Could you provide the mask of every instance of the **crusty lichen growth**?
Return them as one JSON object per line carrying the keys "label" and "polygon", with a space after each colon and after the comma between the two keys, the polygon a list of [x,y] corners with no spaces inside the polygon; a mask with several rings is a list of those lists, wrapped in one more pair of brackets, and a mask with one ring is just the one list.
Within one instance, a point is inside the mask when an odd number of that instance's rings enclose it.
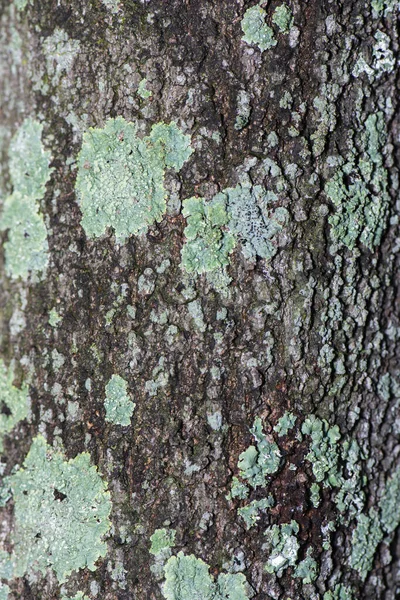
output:
{"label": "crusty lichen growth", "polygon": [[382,149],[385,142],[385,125],[383,113],[371,114],[366,120],[363,138],[364,151],[359,159],[355,150],[348,157],[347,163],[342,166],[328,182],[325,187],[326,194],[334,206],[334,213],[328,218],[331,226],[331,236],[336,243],[345,245],[352,250],[358,241],[371,250],[379,244],[386,224],[390,200],[388,180],[388,175],[383,163]]}
{"label": "crusty lichen growth", "polygon": [[288,33],[293,23],[293,17],[292,12],[286,4],[282,4],[277,7],[274,12],[272,16],[272,21],[278,28],[281,33]]}
{"label": "crusty lichen growth", "polygon": [[91,128],[84,134],[82,148],[78,156],[78,173],[76,183],[77,198],[82,212],[81,223],[88,237],[92,238],[102,236],[108,228],[113,228],[118,243],[124,243],[130,235],[144,234],[151,225],[161,220],[166,210],[166,192],[164,188],[164,175],[166,167],[179,171],[193,151],[190,145],[190,136],[184,135],[175,123],[159,123],[153,126],[150,135],[142,139],[138,137],[136,124],[127,122],[121,117],[107,120],[104,128]]}
{"label": "crusty lichen growth", "polygon": [[272,573],[276,572],[279,577],[287,567],[296,565],[298,553],[300,545],[297,539],[297,535],[299,531],[299,526],[297,522],[293,520],[289,523],[279,525],[274,525],[266,530],[265,534],[267,541],[263,548],[268,549],[269,555],[265,568],[267,572]]}
{"label": "crusty lichen growth", "polygon": [[373,507],[369,510],[368,514],[360,514],[357,518],[357,525],[353,532],[352,541],[352,549],[350,559],[350,564],[352,568],[358,571],[362,579],[365,579],[372,567],[376,551],[379,544],[385,537],[393,533],[400,523],[400,470],[386,483],[384,492],[378,503],[377,508]]}
{"label": "crusty lichen growth", "polygon": [[275,243],[275,236],[282,230],[288,219],[288,211],[280,206],[271,211],[270,204],[277,201],[277,196],[260,185],[251,186],[251,185],[238,184],[235,188],[225,188],[222,193],[227,199],[227,207],[229,218],[228,228],[242,243],[244,257],[253,259],[257,256],[267,259],[273,258],[277,251],[277,247]]}
{"label": "crusty lichen growth", "polygon": [[43,126],[32,119],[26,119],[13,137],[9,150],[9,160],[10,176],[13,187],[13,193],[5,200],[2,214],[0,220],[0,229],[8,231],[8,240],[4,243],[6,262],[6,272],[10,277],[27,279],[30,272],[44,275],[48,265],[48,248],[47,233],[42,214],[40,212],[39,201],[44,197],[46,186],[51,174],[50,164],[50,153],[44,149],[41,139]]}
{"label": "crusty lichen growth", "polygon": [[273,30],[265,23],[266,15],[266,11],[261,6],[257,5],[247,9],[241,22],[241,27],[244,34],[242,40],[249,44],[255,44],[262,51],[270,49],[277,44]]}
{"label": "crusty lichen growth", "polygon": [[118,375],[114,374],[106,385],[106,397],[104,403],[106,411],[106,421],[119,425],[129,426],[131,422],[131,418],[135,408],[135,405],[130,398],[127,392],[127,383],[123,378]]}
{"label": "crusty lichen growth", "polygon": [[183,201],[183,214],[187,220],[187,225],[184,231],[186,240],[182,250],[182,267],[189,273],[200,274],[217,270],[229,264],[229,256],[235,245],[235,238],[226,228],[229,219],[226,207],[226,197],[222,194],[218,194],[208,202],[202,198],[193,197]]}
{"label": "crusty lichen growth", "polygon": [[257,417],[251,430],[258,446],[250,445],[239,457],[238,466],[240,471],[240,475],[252,488],[265,487],[267,483],[267,477],[272,474],[277,472],[282,462],[282,455],[276,443],[268,438],[263,432],[261,419]]}
{"label": "crusty lichen growth", "polygon": [[3,452],[3,440],[5,435],[12,431],[17,424],[28,416],[28,388],[24,385],[19,389],[13,385],[14,373],[12,368],[8,368],[0,358],[0,452]]}
{"label": "crusty lichen growth", "polygon": [[233,574],[229,573],[219,575],[215,582],[209,572],[209,566],[202,560],[197,558],[193,555],[186,555],[180,551],[177,556],[172,556],[167,562],[165,566],[165,582],[163,586],[163,595],[166,600],[245,600],[249,597],[247,591],[248,586],[244,575],[240,573]]}
{"label": "crusty lichen growth", "polygon": [[107,547],[102,538],[110,529],[109,515],[111,508],[110,494],[106,489],[106,485],[95,467],[91,465],[89,453],[82,453],[69,460],[65,460],[64,455],[47,444],[45,439],[39,435],[33,441],[31,447],[22,467],[14,474],[5,478],[2,491],[3,498],[10,490],[13,500],[14,506],[14,529],[12,533],[14,572],[15,577],[38,571],[44,575],[49,567],[53,569],[59,581],[63,583],[72,572],[85,568],[95,571],[95,563],[99,557],[105,556]]}

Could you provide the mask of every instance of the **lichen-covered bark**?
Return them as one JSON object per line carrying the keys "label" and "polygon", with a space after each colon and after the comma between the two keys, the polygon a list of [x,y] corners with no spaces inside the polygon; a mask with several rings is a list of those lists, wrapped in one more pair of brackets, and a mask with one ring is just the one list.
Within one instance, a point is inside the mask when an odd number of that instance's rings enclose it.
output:
{"label": "lichen-covered bark", "polygon": [[[400,407],[398,261],[398,3],[393,0],[277,1],[255,3],[242,0],[47,0],[0,0],[0,189],[3,209],[17,193],[11,169],[13,137],[28,117],[43,126],[43,151],[51,154],[51,175],[43,198],[35,197],[47,228],[48,262],[44,273],[13,273],[7,254],[14,226],[1,215],[0,354],[5,363],[0,399],[1,477],[0,578],[11,599],[86,597],[96,599],[187,599],[178,577],[189,578],[191,598],[236,599],[397,598],[399,581],[399,411]],[[78,164],[83,136],[90,126],[99,130],[117,116],[135,124],[144,148],[155,124],[175,122],[193,149],[173,170],[166,157],[168,143],[153,136],[163,162],[154,178],[166,191],[167,211],[122,240],[114,236],[113,219],[125,218],[118,207],[104,235],[88,236],[75,187],[78,169],[96,170],[92,163]],[[29,470],[18,470],[43,441],[42,435],[65,469],[90,459],[110,491],[112,514],[97,517],[108,549],[91,572],[91,558],[63,582],[56,575],[68,571],[57,552],[64,532],[54,533],[56,542],[44,551],[45,525],[37,533],[26,518],[39,552],[13,575],[7,568],[23,529],[15,481],[29,480]],[[74,515],[75,478],[67,489],[46,494],[58,515]],[[14,406],[7,399],[29,385],[30,414],[9,431]],[[113,396],[113,410],[126,410],[114,423],[106,411],[107,384],[122,380],[122,397]],[[195,240],[200,262],[182,260],[181,251]],[[115,182],[111,160],[112,192],[120,200],[126,192],[124,180]],[[218,212],[192,219],[193,212],[218,205]],[[99,205],[106,211],[108,186],[101,183]],[[272,245],[263,254],[260,239]],[[222,239],[229,239],[229,248],[219,249]],[[21,158],[21,178],[28,176]],[[148,161],[143,150],[140,169]],[[274,224],[274,214],[286,216]]]}

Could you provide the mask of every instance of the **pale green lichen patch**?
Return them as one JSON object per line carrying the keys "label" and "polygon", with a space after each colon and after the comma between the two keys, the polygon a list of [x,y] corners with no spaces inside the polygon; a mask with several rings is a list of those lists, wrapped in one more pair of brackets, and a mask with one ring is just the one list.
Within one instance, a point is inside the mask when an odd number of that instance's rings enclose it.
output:
{"label": "pale green lichen patch", "polygon": [[110,493],[106,490],[106,486],[95,467],[91,465],[89,453],[83,453],[70,460],[65,460],[64,455],[47,444],[43,436],[38,436],[33,441],[22,468],[12,475],[5,478],[2,491],[3,497],[9,489],[13,497],[14,507],[14,530],[12,534],[14,568],[14,576],[20,576],[37,571],[44,574],[48,568],[52,568],[61,583],[73,572],[86,567],[95,571],[95,563],[100,556],[105,556],[107,547],[102,538],[109,531],[110,525],[109,516],[111,508]]}
{"label": "pale green lichen patch", "polygon": [[101,1],[106,8],[111,12],[115,14],[118,13],[120,7],[120,3],[121,4],[119,0],[101,0]]}
{"label": "pale green lichen patch", "polygon": [[19,389],[13,385],[14,373],[12,368],[8,368],[0,358],[0,452],[3,452],[3,444],[4,436],[11,432],[16,425],[28,416],[28,388],[24,385]]}
{"label": "pale green lichen patch", "polygon": [[278,28],[281,33],[288,33],[293,23],[293,17],[292,12],[286,4],[282,4],[277,7],[274,12],[272,16],[272,21]]}
{"label": "pale green lichen patch", "polygon": [[259,512],[265,510],[274,506],[274,502],[273,498],[270,494],[268,497],[260,500],[255,500],[237,510],[238,515],[242,517],[246,525],[246,528],[249,529],[255,525],[258,521],[260,517]]}
{"label": "pale green lichen patch", "polygon": [[39,207],[38,201],[44,197],[46,184],[50,177],[51,171],[49,167],[50,153],[45,150],[41,141],[43,126],[32,119],[26,119],[14,136],[10,145],[9,154],[9,164],[11,181],[14,189],[13,194],[6,199],[0,221],[0,230],[8,230],[8,240],[4,243],[6,262],[6,272],[10,277],[28,279],[29,272],[45,274],[48,264],[48,252],[47,231]]}
{"label": "pale green lichen patch", "polygon": [[317,578],[319,570],[317,563],[313,557],[311,549],[307,550],[307,556],[298,564],[294,572],[294,577],[302,579],[302,584],[309,584],[313,582]]}
{"label": "pale green lichen patch", "polygon": [[68,596],[62,596],[62,600],[90,600],[88,596],[86,596],[83,592],[79,591],[72,597]]}
{"label": "pale green lichen patch", "polygon": [[383,163],[382,151],[385,141],[385,127],[383,113],[378,113],[369,116],[366,120],[363,138],[364,151],[361,158],[357,160],[354,155],[349,155],[348,160],[327,183],[325,187],[326,194],[333,204],[336,211],[329,218],[332,239],[339,244],[343,244],[352,249],[358,241],[370,249],[379,244],[386,223],[390,200],[388,189],[388,175]]}
{"label": "pale green lichen patch", "polygon": [[296,565],[300,545],[297,539],[297,535],[299,531],[299,526],[297,522],[293,520],[289,523],[278,525],[274,525],[266,530],[265,534],[267,541],[263,547],[269,551],[269,557],[265,567],[266,571],[270,573],[276,573],[278,577],[282,575],[284,570],[288,567]]}
{"label": "pale green lichen patch", "polygon": [[287,435],[290,430],[294,428],[297,418],[293,413],[289,412],[285,412],[282,417],[278,420],[277,425],[273,428],[278,434],[279,437]]}
{"label": "pale green lichen patch", "polygon": [[152,92],[146,88],[147,83],[147,79],[143,78],[139,83],[137,93],[142,99],[147,99],[152,96]]}
{"label": "pale green lichen patch", "polygon": [[202,560],[197,558],[193,555],[186,555],[180,551],[177,556],[172,556],[165,565],[165,582],[163,588],[163,595],[166,600],[245,600],[249,597],[247,590],[248,588],[246,579],[244,575],[240,573],[233,574],[229,573],[219,575],[215,582],[209,572],[209,566]]}
{"label": "pale green lichen patch", "polygon": [[183,201],[183,214],[187,219],[187,225],[184,231],[186,241],[182,249],[182,267],[189,273],[200,274],[217,270],[226,266],[229,262],[228,257],[235,245],[235,238],[226,228],[228,220],[225,195],[217,194],[208,203],[202,198],[193,197]]}
{"label": "pale green lichen patch", "polygon": [[161,528],[163,529],[156,529],[150,538],[151,546],[149,552],[154,555],[158,555],[165,552],[166,550],[170,551],[170,548],[174,546],[175,543],[176,531],[172,529]]}
{"label": "pale green lichen patch", "polygon": [[351,567],[359,572],[362,579],[365,579],[372,567],[377,547],[384,537],[393,533],[400,523],[400,470],[386,483],[384,492],[378,503],[377,508],[370,508],[368,515],[360,514],[357,518],[357,526],[353,532],[352,541],[352,549],[350,559],[350,563]]}
{"label": "pale green lichen patch", "polygon": [[8,585],[0,582],[0,600],[8,600],[10,591],[11,591]]}
{"label": "pale green lichen patch", "polygon": [[254,426],[250,429],[257,443],[257,446],[250,445],[239,457],[238,466],[240,470],[240,475],[251,487],[256,488],[260,486],[265,487],[267,483],[267,477],[279,470],[282,460],[282,456],[276,443],[267,438],[263,432],[261,419],[257,417],[254,422]]}
{"label": "pale green lichen patch", "polygon": [[348,587],[342,584],[338,584],[330,591],[324,593],[323,600],[353,600],[354,597],[351,588]]}
{"label": "pale green lichen patch", "polygon": [[53,85],[58,86],[62,76],[70,72],[73,66],[76,57],[80,50],[80,44],[78,40],[70,39],[66,31],[56,27],[53,33],[43,41],[43,49],[46,59],[47,73],[50,78]]}
{"label": "pale green lichen patch", "polygon": [[400,4],[398,0],[371,0],[371,6],[374,12],[378,15],[384,14],[385,15],[394,11],[400,9]]}
{"label": "pale green lichen patch", "polygon": [[266,23],[266,11],[261,6],[257,5],[247,9],[241,22],[241,27],[244,34],[242,40],[249,44],[254,44],[262,51],[270,49],[277,44],[273,30]]}
{"label": "pale green lichen patch", "polygon": [[131,422],[131,418],[135,408],[135,405],[130,398],[127,392],[127,383],[123,378],[118,375],[114,374],[106,385],[106,397],[104,403],[106,411],[106,421],[119,425],[129,426]]}
{"label": "pale green lichen patch", "polygon": [[52,308],[49,313],[49,324],[53,327],[57,327],[58,324],[62,321],[62,317],[60,316],[55,308]]}
{"label": "pale green lichen patch", "polygon": [[[28,4],[28,0],[14,0],[14,6],[20,11],[24,9],[27,5]],[[29,0],[29,3],[32,3],[32,0]]]}
{"label": "pale green lichen patch", "polygon": [[271,258],[277,253],[277,248],[274,242],[277,233],[281,231],[288,219],[288,211],[281,206],[271,211],[269,205],[277,200],[276,194],[266,190],[261,185],[250,186],[240,184],[233,188],[227,188],[221,193],[226,197],[229,217],[228,228],[242,243],[243,254],[247,258],[253,258],[257,256],[267,259]]}
{"label": "pale green lichen patch", "polygon": [[104,128],[91,128],[84,134],[82,148],[78,157],[78,173],[76,183],[76,190],[82,214],[82,225],[88,237],[98,237],[103,235],[109,227],[113,228],[118,243],[124,243],[130,235],[142,234],[146,232],[149,226],[161,220],[166,210],[166,192],[164,188],[164,174],[166,167],[179,171],[193,151],[190,145],[190,136],[184,135],[173,121],[169,124],[161,123],[154,125],[149,136],[142,139],[137,136],[137,125],[125,121],[122,117],[107,120]]}

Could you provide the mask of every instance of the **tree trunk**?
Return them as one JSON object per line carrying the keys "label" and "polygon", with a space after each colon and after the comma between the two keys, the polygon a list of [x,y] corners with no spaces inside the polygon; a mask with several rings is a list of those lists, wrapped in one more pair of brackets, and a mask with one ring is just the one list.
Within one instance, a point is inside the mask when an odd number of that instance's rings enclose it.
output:
{"label": "tree trunk", "polygon": [[396,0],[269,0],[257,4],[249,0],[0,0],[1,282],[0,440],[1,460],[0,599],[58,598],[204,600],[396,599],[400,593],[400,473],[399,466],[400,404],[398,271],[398,20],[399,4]]}

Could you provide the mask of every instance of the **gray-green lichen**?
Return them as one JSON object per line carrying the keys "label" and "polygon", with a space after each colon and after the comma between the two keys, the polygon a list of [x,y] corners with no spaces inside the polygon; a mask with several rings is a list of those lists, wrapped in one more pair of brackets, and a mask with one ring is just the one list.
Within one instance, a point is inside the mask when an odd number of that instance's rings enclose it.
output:
{"label": "gray-green lichen", "polygon": [[186,241],[182,249],[182,267],[189,273],[200,274],[217,270],[226,266],[229,262],[228,257],[235,245],[235,238],[226,228],[229,219],[226,207],[226,199],[224,195],[218,194],[208,202],[202,198],[193,197],[183,201],[183,214],[187,220],[187,225],[184,231]]}
{"label": "gray-green lichen", "polygon": [[279,437],[287,435],[288,433],[295,425],[297,418],[294,414],[289,412],[285,412],[282,417],[278,420],[277,425],[273,428],[278,434]]}
{"label": "gray-green lichen", "polygon": [[62,596],[62,600],[90,600],[89,597],[82,592],[80,591],[79,591],[72,597],[68,596]]}
{"label": "gray-green lichen", "polygon": [[352,589],[342,584],[337,584],[333,589],[325,593],[324,592],[323,600],[353,600],[354,597]]}
{"label": "gray-green lichen", "polygon": [[57,327],[58,324],[62,321],[62,317],[60,316],[55,308],[52,308],[49,313],[49,324],[53,327]]}
{"label": "gray-green lichen", "polygon": [[272,21],[278,28],[281,33],[288,33],[293,23],[293,17],[292,12],[286,4],[282,4],[277,7],[274,12],[272,16]]}
{"label": "gray-green lichen", "polygon": [[73,66],[76,57],[80,50],[80,44],[78,40],[70,39],[66,31],[56,27],[53,33],[43,41],[43,49],[46,59],[47,74],[54,86],[58,85],[63,75],[70,72]]}
{"label": "gray-green lichen", "polygon": [[385,488],[376,508],[372,507],[367,514],[360,514],[357,518],[357,525],[353,532],[350,562],[351,567],[359,572],[362,579],[365,579],[372,567],[376,551],[379,544],[385,537],[393,533],[400,523],[400,470],[386,483]]}
{"label": "gray-green lichen", "polygon": [[306,557],[296,566],[294,573],[294,577],[302,579],[302,583],[307,584],[312,583],[317,578],[319,570],[316,560],[312,556],[312,552],[309,547]]}
{"label": "gray-green lichen", "polygon": [[343,244],[352,249],[358,241],[370,249],[379,244],[386,224],[390,201],[387,171],[384,166],[382,152],[385,141],[385,125],[383,113],[371,114],[366,120],[363,141],[364,151],[361,157],[354,151],[348,155],[348,160],[327,183],[325,187],[326,194],[333,204],[335,211],[328,219],[331,226],[331,236],[336,243]]}
{"label": "gray-green lichen", "polygon": [[261,185],[249,186],[239,184],[234,188],[227,188],[221,193],[226,197],[229,217],[228,228],[242,243],[243,254],[247,258],[254,258],[258,256],[262,258],[269,259],[276,254],[277,248],[273,241],[277,233],[282,230],[288,219],[288,212],[283,206],[271,211],[269,205],[278,199],[275,194],[266,190]]}
{"label": "gray-green lichen", "polygon": [[127,392],[127,383],[123,378],[118,375],[114,374],[106,385],[106,397],[104,403],[106,411],[106,421],[119,425],[129,426],[131,422],[131,418],[135,408],[135,403],[132,402]]}
{"label": "gray-green lichen", "polygon": [[171,549],[175,544],[176,531],[173,529],[161,528],[163,529],[156,529],[150,538],[151,544],[149,551],[154,557],[155,561],[150,567],[151,572],[155,575],[158,580],[164,579],[164,569],[166,561],[171,557],[172,553]]}
{"label": "gray-green lichen", "polygon": [[107,121],[104,128],[91,128],[84,134],[82,148],[78,157],[78,173],[76,183],[76,190],[82,214],[82,225],[88,237],[98,237],[103,235],[109,227],[113,228],[118,243],[124,243],[131,234],[144,234],[152,224],[161,220],[166,210],[166,192],[164,188],[164,175],[166,167],[179,171],[192,152],[190,145],[190,136],[184,135],[173,121],[169,124],[159,123],[152,127],[150,135],[141,139],[137,134],[137,126],[119,117]]}
{"label": "gray-green lichen", "polygon": [[384,14],[385,16],[389,13],[394,11],[400,8],[400,4],[398,0],[371,0],[371,6],[374,12],[378,15]]}
{"label": "gray-green lichen", "polygon": [[111,12],[116,14],[117,13],[118,13],[120,6],[120,1],[118,0],[101,0],[101,1],[106,8]]}
{"label": "gray-green lichen", "polygon": [[43,126],[32,119],[26,119],[14,136],[11,142],[9,152],[9,167],[13,193],[5,200],[2,214],[0,218],[0,230],[8,230],[8,240],[4,243],[7,274],[13,278],[20,278],[27,279],[30,272],[44,275],[48,265],[48,249],[47,232],[42,215],[40,211],[39,202],[45,195],[46,184],[50,177],[51,171],[49,167],[50,153],[44,149],[41,139]]}
{"label": "gray-green lichen", "polygon": [[246,525],[246,528],[249,529],[255,525],[260,518],[259,511],[265,510],[274,506],[274,502],[273,498],[270,494],[268,497],[260,500],[255,500],[246,505],[237,509],[237,514],[242,517]]}
{"label": "gray-green lichen", "polygon": [[262,51],[267,50],[273,47],[277,44],[273,30],[265,23],[266,16],[266,12],[260,5],[256,5],[248,9],[247,9],[241,22],[241,27],[244,34],[242,40],[249,44],[255,44]]}
{"label": "gray-green lichen", "polygon": [[109,531],[110,525],[109,516],[111,508],[110,493],[106,490],[106,486],[95,467],[91,465],[89,453],[81,453],[73,459],[65,460],[64,455],[47,444],[44,438],[39,435],[33,441],[22,468],[4,479],[2,494],[4,498],[9,490],[12,495],[14,506],[14,529],[12,533],[14,572],[14,577],[38,571],[45,575],[47,568],[52,568],[60,582],[64,582],[72,572],[86,567],[91,570],[95,570],[95,563],[99,557],[105,556],[107,547],[102,538]]}
{"label": "gray-green lichen", "polygon": [[253,426],[250,430],[257,442],[257,446],[251,445],[239,456],[238,466],[240,471],[240,475],[251,487],[256,488],[260,486],[265,487],[267,483],[267,477],[272,474],[278,471],[282,461],[282,455],[276,443],[268,439],[263,432],[261,419],[257,417],[254,422]]}
{"label": "gray-green lichen", "polygon": [[28,416],[28,388],[24,385],[19,389],[13,385],[14,373],[12,367],[8,368],[0,358],[0,452],[3,452],[3,444],[4,436],[11,432],[17,424]]}
{"label": "gray-green lichen", "polygon": [[147,79],[143,78],[139,83],[137,93],[142,99],[147,99],[152,96],[152,92],[146,88],[147,83]]}
{"label": "gray-green lichen", "polygon": [[165,582],[163,586],[163,595],[166,600],[244,600],[248,599],[248,587],[246,579],[243,574],[221,573],[215,582],[209,572],[209,566],[202,560],[197,558],[193,555],[186,555],[180,551],[177,556],[172,556],[167,562],[165,566]]}
{"label": "gray-green lichen", "polygon": [[276,573],[279,578],[287,567],[296,565],[300,545],[297,539],[297,535],[299,531],[299,526],[297,522],[293,520],[289,523],[278,525],[274,525],[266,530],[265,534],[267,541],[263,548],[268,550],[269,554],[268,560],[265,567],[266,571],[270,573]]}
{"label": "gray-green lichen", "polygon": [[8,600],[9,596],[10,590],[9,586],[0,582],[0,600]]}

